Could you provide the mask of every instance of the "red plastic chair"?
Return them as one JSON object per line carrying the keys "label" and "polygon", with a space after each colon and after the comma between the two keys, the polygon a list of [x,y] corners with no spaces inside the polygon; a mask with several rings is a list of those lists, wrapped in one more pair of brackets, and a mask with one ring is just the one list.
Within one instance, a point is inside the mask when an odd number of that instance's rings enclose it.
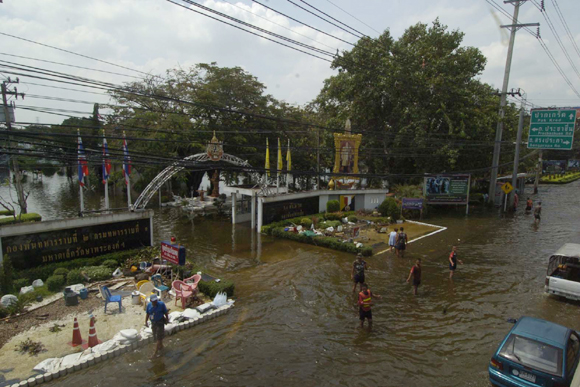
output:
{"label": "red plastic chair", "polygon": [[186,284],[184,281],[176,280],[171,283],[176,295],[175,300],[175,305],[177,305],[177,300],[181,298],[182,309],[185,309],[187,304],[188,299],[194,294],[194,290],[192,285]]}
{"label": "red plastic chair", "polygon": [[201,279],[201,275],[196,274],[191,277],[184,279],[184,282],[188,284],[193,286],[194,291],[197,293],[197,288],[198,284]]}

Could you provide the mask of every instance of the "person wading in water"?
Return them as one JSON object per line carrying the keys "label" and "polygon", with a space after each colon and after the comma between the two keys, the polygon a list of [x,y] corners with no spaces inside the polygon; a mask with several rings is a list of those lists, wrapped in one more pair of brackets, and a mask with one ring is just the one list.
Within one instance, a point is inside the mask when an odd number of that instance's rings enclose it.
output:
{"label": "person wading in water", "polygon": [[457,267],[457,263],[463,264],[463,261],[457,259],[457,246],[453,246],[452,251],[449,257],[449,268],[450,270],[449,279],[453,279],[454,273]]}
{"label": "person wading in water", "polygon": [[421,274],[422,270],[421,263],[421,259],[417,259],[416,263],[411,269],[408,277],[406,281],[408,284],[412,276],[413,278],[413,295],[417,295],[418,290],[418,286],[420,286],[421,282]]}
{"label": "person wading in water", "polygon": [[405,251],[406,249],[406,245],[408,242],[407,234],[404,232],[404,228],[402,226],[398,235],[397,237],[396,246],[397,257],[398,255],[402,258],[404,258]]}
{"label": "person wading in water", "polygon": [[359,283],[362,291],[362,287],[365,281],[365,269],[369,268],[361,253],[357,253],[357,259],[353,263],[351,274],[351,278],[354,282],[353,287],[353,294],[356,290],[356,286],[358,282]]}
{"label": "person wading in water", "polygon": [[533,202],[531,198],[528,197],[526,203],[526,205],[525,212],[529,214],[532,210],[533,206]]}
{"label": "person wading in water", "polygon": [[541,200],[536,207],[534,211],[534,213],[535,223],[538,224],[541,220],[541,210],[542,212]]}
{"label": "person wading in water", "polygon": [[371,307],[373,304],[373,298],[381,299],[381,296],[377,294],[373,294],[365,282],[361,286],[361,291],[359,294],[358,304],[359,306],[360,328],[364,328],[364,320],[367,319],[368,321],[369,331],[372,330],[372,314]]}

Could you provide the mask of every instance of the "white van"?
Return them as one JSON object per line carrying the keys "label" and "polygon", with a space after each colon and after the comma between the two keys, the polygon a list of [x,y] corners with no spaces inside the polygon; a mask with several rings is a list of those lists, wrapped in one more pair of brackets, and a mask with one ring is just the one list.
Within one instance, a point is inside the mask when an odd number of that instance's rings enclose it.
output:
{"label": "white van", "polygon": [[545,291],[550,294],[561,296],[573,300],[580,300],[580,244],[566,243],[555,253],[550,258],[545,283]]}

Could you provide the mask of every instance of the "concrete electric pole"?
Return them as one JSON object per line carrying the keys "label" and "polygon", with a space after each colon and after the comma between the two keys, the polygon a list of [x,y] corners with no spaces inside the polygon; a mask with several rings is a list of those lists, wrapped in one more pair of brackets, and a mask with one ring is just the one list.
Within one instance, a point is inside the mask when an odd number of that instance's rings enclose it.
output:
{"label": "concrete electric pole", "polygon": [[501,144],[503,128],[503,121],[505,113],[505,108],[507,100],[507,92],[512,59],[516,33],[518,29],[524,27],[539,26],[539,23],[518,24],[518,17],[520,4],[528,0],[507,0],[503,3],[511,3],[515,4],[514,12],[511,25],[502,25],[501,28],[507,28],[511,29],[510,38],[502,88],[500,100],[499,118],[496,130],[494,149],[491,171],[489,191],[489,199],[493,204],[495,200],[495,194],[499,163],[500,159]]}
{"label": "concrete electric pole", "polygon": [[[7,96],[14,96],[17,100],[18,96],[24,97],[24,93],[18,93],[16,89],[12,90],[8,90],[7,86],[14,83],[19,83],[18,77],[14,82],[9,77],[7,81],[3,81],[0,86],[1,88],[3,107],[3,111],[5,116],[5,123],[9,134],[12,129],[11,125],[13,116],[10,112],[8,104]],[[27,206],[26,199],[22,185],[22,176],[19,167],[17,157],[16,155],[12,155],[13,168],[16,191],[17,191],[18,202],[20,209],[20,214],[27,214]],[[10,136],[8,136],[8,142],[10,149],[12,146]]]}

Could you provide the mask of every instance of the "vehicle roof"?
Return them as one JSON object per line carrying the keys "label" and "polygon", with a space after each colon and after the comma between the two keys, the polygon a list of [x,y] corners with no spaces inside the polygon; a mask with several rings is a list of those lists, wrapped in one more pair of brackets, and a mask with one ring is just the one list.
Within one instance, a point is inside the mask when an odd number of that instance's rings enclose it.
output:
{"label": "vehicle roof", "polygon": [[561,325],[541,319],[523,316],[517,323],[513,329],[512,333],[519,334],[532,338],[532,337],[540,339],[543,341],[548,342],[557,346],[565,347],[567,339],[570,329]]}
{"label": "vehicle roof", "polygon": [[580,244],[570,243],[566,243],[552,255],[559,256],[563,256],[576,258],[580,259]]}

